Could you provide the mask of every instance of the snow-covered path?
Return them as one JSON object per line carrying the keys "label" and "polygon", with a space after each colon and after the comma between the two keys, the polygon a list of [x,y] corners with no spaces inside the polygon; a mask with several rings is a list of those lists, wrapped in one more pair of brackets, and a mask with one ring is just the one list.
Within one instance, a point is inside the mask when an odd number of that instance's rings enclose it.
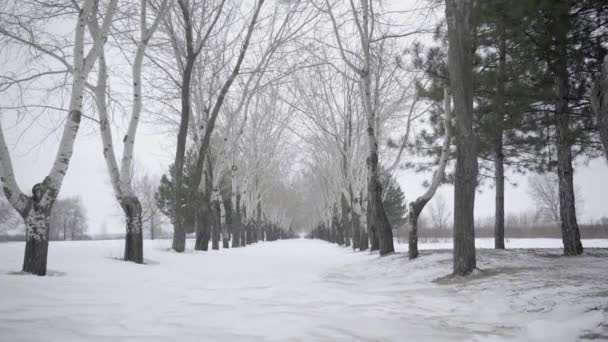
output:
{"label": "snow-covered path", "polygon": [[535,250],[479,251],[478,264],[485,271],[469,280],[433,281],[451,272],[451,251],[423,251],[421,258],[411,262],[401,253],[382,258],[366,253],[358,253],[319,241],[292,240],[257,244],[245,248],[196,253],[178,254],[166,251],[171,241],[146,241],[146,266],[118,261],[122,251],[122,241],[52,242],[49,259],[50,278],[8,274],[20,268],[23,243],[0,244],[0,341],[262,341],[312,341],[367,340],[371,341],[504,340],[535,340],[568,341],[608,334],[608,251],[587,249],[584,256],[575,258],[558,257],[560,250]]}

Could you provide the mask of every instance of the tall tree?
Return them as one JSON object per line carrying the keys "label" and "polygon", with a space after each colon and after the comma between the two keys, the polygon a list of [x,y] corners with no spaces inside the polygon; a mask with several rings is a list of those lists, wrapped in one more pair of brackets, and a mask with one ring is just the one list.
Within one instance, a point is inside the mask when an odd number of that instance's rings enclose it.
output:
{"label": "tall tree", "polygon": [[[132,66],[132,81],[133,103],[127,132],[123,139],[123,154],[120,169],[117,163],[109,117],[106,95],[109,91],[107,65],[103,48],[99,48],[99,67],[96,87],[94,87],[95,100],[99,115],[99,125],[102,141],[103,154],[116,198],[124,212],[126,221],[126,232],[125,239],[124,260],[143,264],[143,238],[142,205],[137,193],[134,189],[132,172],[133,168],[134,152],[136,134],[142,112],[143,103],[142,98],[142,68],[146,49],[165,14],[169,6],[169,0],[164,0],[159,4],[158,11],[149,27],[147,21],[148,0],[141,0],[139,11],[139,38],[135,40],[136,50]],[[92,32],[100,31],[98,25],[91,23]]]}
{"label": "tall tree", "polygon": [[[45,179],[32,187],[32,196],[26,196],[17,185],[8,148],[5,141],[0,121],[0,177],[5,195],[13,207],[18,211],[25,221],[26,227],[26,245],[23,266],[23,271],[43,276],[46,272],[49,232],[49,220],[53,206],[56,200],[68,168],[73,153],[74,143],[81,123],[84,92],[87,79],[97,59],[99,51],[105,43],[115,10],[116,0],[110,2],[104,16],[99,32],[90,32],[94,42],[89,51],[85,55],[85,35],[87,26],[92,22],[98,20],[99,13],[98,2],[93,0],[86,0],[81,3],[73,2],[78,14],[73,44],[73,63],[67,62],[64,58],[52,51],[47,49],[43,43],[36,42],[27,32],[23,35],[10,31],[11,24],[1,25],[0,33],[18,43],[32,48],[36,53],[40,53],[60,62],[67,68],[73,79],[70,97],[69,109],[59,147],[53,166]],[[28,7],[29,3],[14,7],[27,12],[23,13],[14,13],[12,18],[30,16],[28,9],[35,12],[35,8]],[[36,20],[26,20],[30,23],[36,24]],[[34,2],[33,6],[39,5]]]}
{"label": "tall tree", "polygon": [[448,31],[448,66],[451,88],[453,96],[456,122],[456,156],[454,202],[454,246],[453,269],[454,275],[469,275],[476,267],[476,261],[474,229],[474,213],[475,191],[477,183],[478,164],[477,159],[477,135],[473,129],[473,55],[472,24],[471,17],[473,6],[473,0],[446,0],[446,15]]}
{"label": "tall tree", "polygon": [[[184,161],[189,123],[191,115],[191,90],[192,76],[196,60],[212,33],[221,15],[225,4],[225,0],[217,1],[177,0],[183,22],[183,37],[178,37],[171,20],[165,21],[165,25],[171,36],[176,59],[181,69],[181,114],[176,147],[176,152],[174,164],[174,172],[173,193],[175,203],[179,203],[182,195]],[[182,206],[177,206],[175,210],[174,231],[172,247],[176,252],[184,252],[186,232],[183,226]],[[199,19],[201,24],[195,28],[193,21]],[[186,46],[177,46],[181,43]],[[181,52],[185,49],[185,55]]]}

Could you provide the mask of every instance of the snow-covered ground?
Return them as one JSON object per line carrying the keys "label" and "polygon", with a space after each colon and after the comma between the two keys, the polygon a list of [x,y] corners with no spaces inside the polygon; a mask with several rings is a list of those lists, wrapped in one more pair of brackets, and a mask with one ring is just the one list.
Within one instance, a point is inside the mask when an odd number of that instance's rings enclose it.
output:
{"label": "snow-covered ground", "polygon": [[[549,249],[495,251],[486,249],[478,250],[479,274],[466,279],[441,278],[451,272],[451,251],[435,249],[449,247],[449,243],[424,243],[420,259],[409,262],[404,252],[384,257],[356,252],[320,241],[299,239],[264,243],[237,249],[179,254],[167,251],[171,241],[146,241],[146,266],[118,261],[122,253],[122,241],[52,242],[49,255],[49,277],[10,274],[21,269],[23,243],[0,243],[0,341],[351,341],[444,341],[448,340],[497,341],[509,340],[532,341],[575,341],[579,339],[608,338],[608,250],[588,247],[608,247],[608,240],[583,241],[586,250],[583,256],[570,258],[560,257],[561,250]],[[560,240],[509,240],[508,247],[561,247]],[[491,246],[491,240],[477,241],[478,246]],[[398,244],[400,252],[408,247]]]}

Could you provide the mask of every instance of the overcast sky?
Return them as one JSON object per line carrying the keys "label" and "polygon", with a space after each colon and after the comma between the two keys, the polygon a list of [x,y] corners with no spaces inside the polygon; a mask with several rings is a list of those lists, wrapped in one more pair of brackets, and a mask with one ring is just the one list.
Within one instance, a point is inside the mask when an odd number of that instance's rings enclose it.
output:
{"label": "overcast sky", "polygon": [[[93,122],[85,120],[77,139],[73,158],[59,196],[80,196],[85,204],[89,218],[90,231],[94,233],[106,222],[109,232],[124,232],[122,216],[113,195],[102,154],[99,134]],[[6,110],[0,116],[13,161],[18,182],[24,192],[31,195],[31,187],[42,180],[48,173],[57,151],[60,130],[53,131],[53,128],[59,126],[65,113],[43,115],[41,119],[30,125],[27,119],[16,125],[17,119],[16,114]],[[586,166],[580,161],[575,165],[575,182],[584,198],[584,207],[578,213],[582,223],[608,215],[608,207],[604,198],[608,191],[608,183],[605,179],[608,172],[605,161],[599,158]],[[144,123],[139,129],[136,142],[136,154],[137,172],[159,175],[166,171],[169,164],[174,159],[176,137],[155,132],[153,127]],[[506,214],[534,210],[535,207],[527,191],[527,175],[514,175],[507,172],[510,181],[506,185],[505,204]],[[422,183],[431,179],[431,173],[415,174],[411,171],[402,171],[397,178],[408,200],[414,199],[424,192]],[[475,206],[477,217],[486,217],[494,214],[494,190],[486,185],[479,189]],[[401,21],[415,27],[422,22],[432,25],[442,14],[440,10],[432,15],[421,12]],[[453,200],[453,187],[444,184],[439,190],[439,194],[452,206]],[[423,3],[419,1],[402,2],[398,1],[392,5],[410,8]],[[0,60],[5,68],[18,65],[20,61],[6,57],[4,61]],[[115,145],[120,156],[122,132],[114,132]],[[66,27],[57,27],[60,32]],[[513,187],[510,182],[518,183]]]}

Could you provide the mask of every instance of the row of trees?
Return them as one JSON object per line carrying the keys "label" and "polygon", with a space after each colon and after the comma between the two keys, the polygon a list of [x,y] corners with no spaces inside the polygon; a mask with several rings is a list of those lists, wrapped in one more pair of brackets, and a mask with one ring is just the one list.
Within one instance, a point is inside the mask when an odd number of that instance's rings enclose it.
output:
{"label": "row of trees", "polygon": [[[429,1],[429,6],[411,12],[445,10],[445,17],[436,28],[406,26],[402,21],[406,13],[381,2],[366,0],[344,2],[325,0],[302,1],[260,0],[245,2],[222,0],[90,0],[43,3],[31,0],[4,2],[0,8],[0,40],[31,65],[3,76],[0,89],[17,103],[6,109],[22,113],[36,109],[67,113],[56,161],[48,176],[27,196],[19,189],[0,127],[0,168],[5,196],[26,221],[27,239],[23,271],[44,275],[48,245],[49,217],[68,168],[81,119],[91,120],[99,131],[112,188],[126,219],[125,260],[143,263],[142,200],[133,181],[133,164],[138,127],[144,115],[176,140],[175,158],[153,199],[174,225],[172,248],[179,253],[186,249],[186,233],[196,233],[196,249],[219,248],[219,244],[235,246],[292,235],[294,222],[306,225],[331,241],[361,250],[370,249],[384,255],[394,252],[391,220],[386,199],[395,195],[394,174],[398,169],[433,170],[427,189],[407,205],[410,259],[418,256],[417,219],[443,182],[454,182],[454,274],[466,275],[476,267],[473,212],[477,185],[493,178],[496,191],[495,247],[504,249],[504,195],[505,167],[517,171],[558,172],[559,213],[566,256],[583,252],[576,217],[572,162],[576,156],[600,156],[606,111],[608,59],[604,62],[608,6],[598,1],[536,0],[526,2],[457,0]],[[70,104],[66,111],[59,102],[42,106],[26,101],[41,89],[62,99],[69,88]],[[125,120],[120,165],[114,142],[116,131],[112,120],[118,113]],[[52,29],[58,22],[68,20],[76,26],[73,37]],[[436,42],[424,47],[415,38],[432,31]]]}
{"label": "row of trees", "polygon": [[[396,160],[384,160],[382,166],[391,172],[395,164],[417,170],[433,170],[433,175],[424,194],[409,203],[408,216],[410,226],[409,257],[417,257],[417,219],[442,182],[454,183],[454,274],[466,275],[476,268],[474,237],[474,209],[476,188],[480,184],[492,179],[496,191],[495,248],[504,248],[504,196],[505,168],[519,172],[555,173],[558,186],[555,193],[547,193],[546,184],[539,180],[531,182],[536,199],[560,223],[565,255],[577,255],[583,252],[576,215],[573,163],[575,157],[594,158],[601,155],[602,126],[606,115],[606,52],[608,9],[605,3],[594,1],[494,1],[490,2],[445,0],[445,4],[429,2],[445,9],[445,20],[441,20],[434,31],[435,44],[427,46],[414,42],[410,59],[397,53],[387,53],[380,24],[376,25],[375,36],[365,30],[366,11],[373,2],[362,1],[360,6],[352,5],[337,16],[334,4],[327,1],[324,8],[334,29],[336,46],[331,47],[342,57],[344,64],[354,70],[354,75],[347,75],[343,69],[334,73],[333,79],[343,76],[345,80],[339,96],[316,94],[319,103],[349,97],[349,91],[357,89],[362,103],[345,101],[351,108],[322,110],[323,119],[311,118],[319,127],[326,121],[330,128],[322,127],[324,137],[312,142],[314,156],[319,160],[310,169],[324,173],[324,179],[319,180],[315,196],[329,188],[317,211],[320,218],[313,234],[341,242],[340,224],[336,218],[342,216],[342,226],[349,227],[349,219],[358,226],[360,213],[341,204],[341,193],[348,193],[349,183],[342,189],[343,170],[346,141],[361,132],[362,122],[350,123],[348,116],[340,113],[371,113],[365,99],[370,97],[369,89],[376,89],[374,104],[380,104],[387,87],[382,83],[390,77],[372,78],[384,71],[396,72],[382,63],[390,55],[396,68],[405,65],[418,72],[413,77],[416,88],[410,100],[401,98],[398,105],[407,118],[401,127],[402,135],[400,142],[388,141],[386,155],[396,154]],[[369,194],[358,198],[371,201],[377,184],[374,180],[374,149],[365,169],[361,152],[354,173],[370,175],[354,193],[359,194],[366,184]],[[339,31],[350,25],[355,34],[365,34],[358,49],[348,48]],[[378,137],[383,127],[391,127],[381,119],[390,115],[390,110],[377,106],[375,126],[367,125],[367,133],[373,132]],[[411,123],[425,113],[429,114],[428,123],[409,141]],[[368,201],[364,217],[372,222],[367,224],[374,245],[374,205]],[[426,159],[426,163],[416,165],[412,159],[399,163],[404,150]],[[373,87],[368,88],[366,79],[357,79],[357,70],[364,76],[371,75]],[[389,22],[379,10],[372,21]],[[336,150],[333,155],[318,157],[332,148]],[[445,171],[452,158],[455,162],[453,170]],[[403,108],[413,104],[413,112]],[[366,65],[367,58],[374,61]],[[381,254],[391,251],[381,249]]]}
{"label": "row of trees", "polygon": [[[4,136],[0,135],[0,161],[3,189],[9,201],[25,220],[27,240],[23,271],[45,275],[49,235],[50,215],[71,159],[75,139],[82,120],[89,120],[97,126],[114,194],[124,213],[126,222],[125,260],[143,263],[142,214],[152,220],[156,214],[142,213],[142,201],[133,184],[133,161],[138,127],[144,113],[148,113],[150,120],[178,122],[178,134],[176,159],[171,174],[173,223],[175,227],[173,247],[178,252],[184,251],[188,208],[181,203],[196,205],[197,241],[209,231],[208,221],[219,211],[217,227],[227,227],[226,207],[235,208],[228,220],[249,222],[253,216],[259,231],[255,240],[288,236],[279,230],[290,226],[283,210],[262,206],[262,202],[281,182],[270,176],[285,167],[278,162],[288,115],[274,96],[277,82],[288,72],[278,61],[295,53],[292,47],[286,47],[312,20],[312,12],[305,12],[306,4],[277,1],[267,6],[263,0],[251,4],[232,1],[164,0],[116,1],[85,1],[61,2],[15,1],[3,2],[0,11],[0,37],[15,55],[24,57],[32,68],[22,65],[3,74],[1,90],[16,103],[4,109],[23,113],[40,109],[40,114],[52,111],[64,111],[60,100],[43,105],[28,102],[40,88],[62,100],[65,89],[71,89],[71,100],[57,157],[49,176],[34,187],[31,197],[24,194],[17,185]],[[126,127],[122,143],[122,157],[119,164],[114,139],[113,120],[119,113]],[[187,149],[192,150],[193,170],[187,185],[184,181],[184,156]],[[76,28],[72,38],[56,28],[62,22],[73,22]],[[219,187],[231,178],[231,191],[223,194]],[[132,100],[124,100],[120,85],[128,92]],[[150,90],[145,97],[142,89],[146,84]]]}

